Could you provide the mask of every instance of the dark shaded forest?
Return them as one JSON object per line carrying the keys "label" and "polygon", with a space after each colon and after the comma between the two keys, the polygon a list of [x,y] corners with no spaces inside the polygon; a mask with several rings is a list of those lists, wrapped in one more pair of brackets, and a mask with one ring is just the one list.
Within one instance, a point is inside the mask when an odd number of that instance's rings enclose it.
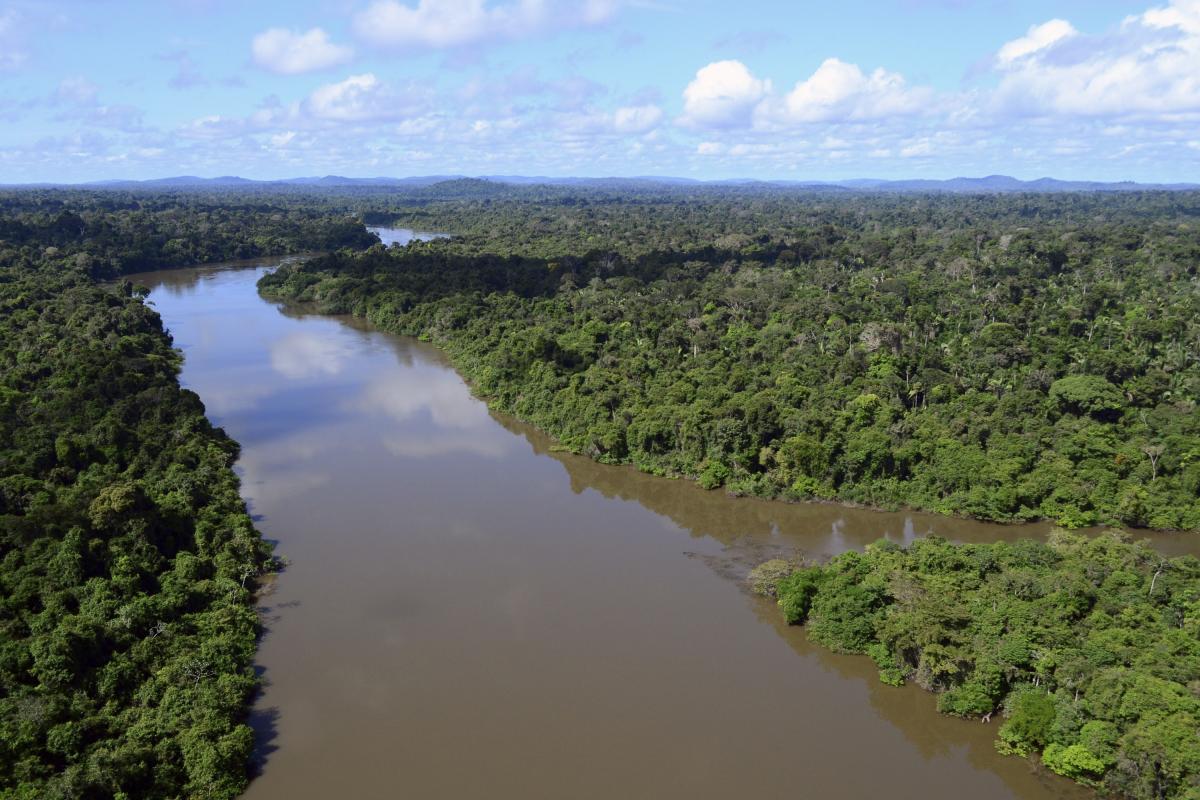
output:
{"label": "dark shaded forest", "polygon": [[[309,195],[263,195],[232,193],[158,192],[105,192],[77,190],[0,191],[0,243],[8,260],[27,263],[44,258],[99,280],[148,270],[292,253],[321,252],[340,247],[367,247],[377,241],[354,216],[320,198]],[[63,255],[70,254],[71,262],[65,264]]]}
{"label": "dark shaded forest", "polygon": [[741,494],[925,509],[995,521],[1050,519],[1069,528],[1102,524],[1169,529],[1200,529],[1200,291],[1200,193],[1165,193],[987,196],[847,196],[744,189],[646,192],[621,199],[598,191],[509,197],[484,185],[481,198],[393,204],[390,212],[406,225],[453,232],[456,238],[362,253],[339,252],[276,272],[260,284],[268,296],[316,303],[323,311],[356,313],[391,331],[420,336],[446,349],[480,394],[498,407],[545,429],[573,451]]}

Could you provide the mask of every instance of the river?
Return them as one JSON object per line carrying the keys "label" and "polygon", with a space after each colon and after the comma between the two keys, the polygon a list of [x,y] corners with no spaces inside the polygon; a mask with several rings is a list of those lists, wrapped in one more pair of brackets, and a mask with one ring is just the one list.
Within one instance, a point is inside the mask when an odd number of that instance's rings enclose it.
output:
{"label": "river", "polygon": [[[1003,527],[930,516],[739,499],[555,451],[545,437],[518,422],[489,412],[437,350],[416,340],[385,335],[354,319],[314,316],[261,299],[254,284],[273,261],[252,266],[198,268],[138,275],[185,355],[182,382],[200,394],[212,419],[242,444],[243,491],[260,528],[290,563],[261,601],[267,630],[257,658],[266,685],[253,713],[262,769],[245,795],[250,800],[313,798],[785,798],[1057,798],[1088,795],[1026,761],[998,756],[992,745],[997,726],[939,716],[932,694],[883,686],[866,657],[839,656],[808,643],[802,630],[784,626],[774,605],[746,593],[740,580],[748,564],[782,550],[828,555],[885,536],[901,541],[929,532],[971,542],[1045,533],[1045,526]],[[1167,550],[1195,546],[1160,536]]]}

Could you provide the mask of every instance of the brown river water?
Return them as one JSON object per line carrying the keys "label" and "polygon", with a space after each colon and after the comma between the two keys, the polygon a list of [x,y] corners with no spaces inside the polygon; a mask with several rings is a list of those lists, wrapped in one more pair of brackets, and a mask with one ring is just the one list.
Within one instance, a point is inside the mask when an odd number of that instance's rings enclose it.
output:
{"label": "brown river water", "polygon": [[[255,281],[273,262],[250,267],[186,269],[138,276],[185,356],[182,380],[203,398],[211,418],[242,444],[243,491],[262,531],[291,563],[261,600],[267,630],[257,658],[266,686],[253,711],[262,769],[244,796],[250,800],[325,798],[880,798],[1057,798],[1089,795],[1028,761],[997,755],[992,744],[998,725],[938,716],[934,696],[915,688],[881,685],[868,658],[832,654],[783,624],[775,606],[744,591],[747,567],[778,552],[829,555],[884,537],[902,541],[930,532],[958,540],[981,541],[1045,535],[1047,526],[1005,527],[932,516],[739,499],[555,451],[547,437],[516,421],[487,411],[437,349],[408,338],[388,336],[352,319],[308,315],[259,298]],[[1158,536],[1155,543],[1172,552],[1200,550],[1194,540]]]}

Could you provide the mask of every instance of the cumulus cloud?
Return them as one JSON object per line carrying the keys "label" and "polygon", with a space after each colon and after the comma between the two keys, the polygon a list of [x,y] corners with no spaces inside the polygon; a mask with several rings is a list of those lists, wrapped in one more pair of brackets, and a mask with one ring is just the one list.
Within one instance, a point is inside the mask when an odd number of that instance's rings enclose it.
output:
{"label": "cumulus cloud", "polygon": [[1042,24],[1031,26],[1025,36],[1006,43],[997,53],[997,61],[1002,64],[1007,64],[1046,48],[1066,38],[1077,35],[1078,31],[1067,21],[1060,19],[1054,19]]}
{"label": "cumulus cloud", "polygon": [[257,109],[247,116],[206,115],[193,120],[178,129],[178,135],[191,139],[224,139],[267,135],[267,141],[276,149],[292,144],[298,130],[314,131],[336,129],[344,138],[352,134],[347,124],[356,124],[360,128],[370,128],[369,123],[400,121],[419,117],[429,112],[430,90],[411,83],[398,86],[389,85],[372,73],[349,76],[344,80],[319,86],[303,99],[285,104],[273,96],[267,98]]}
{"label": "cumulus cloud", "polygon": [[724,128],[750,127],[765,128],[820,122],[853,122],[895,117],[927,110],[934,93],[926,88],[909,86],[902,75],[879,68],[867,75],[856,65],[830,57],[808,78],[797,83],[791,91],[781,97],[774,94],[771,81],[757,78],[741,61],[719,61],[702,68],[684,90],[684,114],[680,122],[693,127]]}
{"label": "cumulus cloud", "polygon": [[1054,20],[1032,27],[1025,36],[1007,43],[996,53],[995,67],[1002,79],[995,93],[995,106],[1002,112],[1067,115],[1079,117],[1164,115],[1200,113],[1200,0],[1173,0],[1169,4],[1126,18],[1114,32],[1095,36],[1083,35],[1065,20]]}
{"label": "cumulus cloud", "polygon": [[614,17],[619,7],[617,0],[589,0],[553,3],[542,0],[517,0],[505,3],[490,3],[485,0],[419,0],[415,6],[395,0],[378,0],[354,17],[354,31],[361,39],[379,47],[396,48],[449,48],[492,41],[521,39],[553,29],[567,29],[599,25]]}
{"label": "cumulus cloud", "polygon": [[757,79],[741,61],[725,60],[711,63],[697,71],[695,78],[684,89],[684,113],[681,120],[684,124],[696,127],[732,127],[748,123],[755,108],[771,91],[771,82]]}
{"label": "cumulus cloud", "polygon": [[823,62],[810,78],[797,84],[785,99],[783,109],[788,119],[798,122],[849,121],[876,119],[912,113],[922,110],[931,97],[933,92],[923,88],[910,88],[901,74],[877,68],[867,76],[857,65],[830,58]]}
{"label": "cumulus cloud", "polygon": [[252,42],[252,53],[255,64],[269,71],[289,75],[322,70],[345,63],[353,57],[353,50],[349,47],[338,45],[330,41],[328,35],[323,29],[316,27],[302,33],[282,28],[269,29],[255,36]]}
{"label": "cumulus cloud", "polygon": [[353,122],[401,118],[409,115],[412,98],[403,96],[386,85],[370,72],[359,75],[353,75],[339,82],[322,86],[313,91],[304,104],[306,110],[315,118],[328,121]]}

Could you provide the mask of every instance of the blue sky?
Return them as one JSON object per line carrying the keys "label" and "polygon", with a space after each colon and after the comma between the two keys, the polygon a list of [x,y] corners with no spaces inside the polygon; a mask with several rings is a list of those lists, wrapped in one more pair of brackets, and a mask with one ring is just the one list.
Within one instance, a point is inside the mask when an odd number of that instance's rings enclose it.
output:
{"label": "blue sky", "polygon": [[841,0],[835,3],[687,0],[265,0],[0,0],[0,183],[234,174],[257,178],[334,174],[353,176],[446,174],[651,175],[817,179],[1013,174],[1017,177],[1200,181],[1200,0],[1163,0],[1159,2],[980,0]]}

